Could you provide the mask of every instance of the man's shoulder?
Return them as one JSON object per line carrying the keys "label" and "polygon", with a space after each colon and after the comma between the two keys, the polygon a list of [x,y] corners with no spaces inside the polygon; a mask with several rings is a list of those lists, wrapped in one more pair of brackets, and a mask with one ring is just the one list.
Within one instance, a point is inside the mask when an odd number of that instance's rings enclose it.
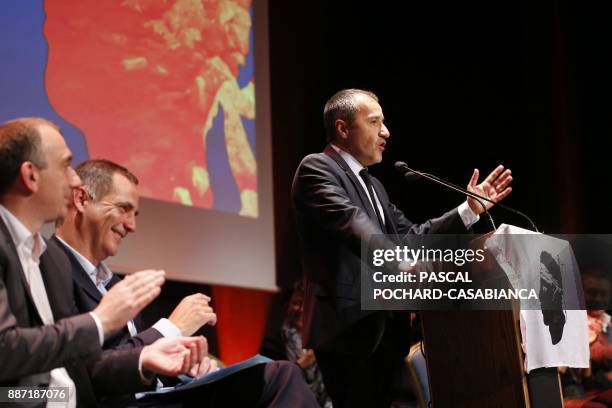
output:
{"label": "man's shoulder", "polygon": [[70,257],[63,245],[56,239],[55,240],[53,236],[45,241],[47,248],[43,256],[49,256],[57,262],[62,264],[61,267],[67,267],[71,265]]}
{"label": "man's shoulder", "polygon": [[309,154],[303,158],[300,164],[300,166],[320,163],[323,164],[329,164],[333,163],[333,159],[330,156],[324,152],[319,152],[317,153],[313,153]]}
{"label": "man's shoulder", "polygon": [[56,235],[52,235],[49,239],[45,239],[46,244],[48,250],[53,252],[54,253],[61,253],[59,252],[66,254],[66,251],[64,245],[60,243],[60,241],[54,236]]}
{"label": "man's shoulder", "polygon": [[303,158],[296,171],[293,182],[293,189],[294,191],[303,185],[317,184],[324,180],[335,180],[342,176],[343,171],[341,167],[334,159],[324,152],[310,154]]}
{"label": "man's shoulder", "polygon": [[46,241],[49,249],[50,249],[55,253],[61,253],[70,263],[74,267],[79,267],[76,269],[82,269],[82,268],[75,256],[72,252],[70,248],[65,244],[54,234]]}
{"label": "man's shoulder", "polygon": [[297,174],[305,172],[316,171],[314,172],[322,171],[324,172],[339,173],[343,172],[343,167],[347,166],[342,159],[333,149],[329,144],[323,152],[315,153],[310,154],[304,157],[298,167]]}
{"label": "man's shoulder", "polygon": [[57,270],[57,274],[58,273],[64,274],[68,276],[70,275],[71,264],[70,260],[68,256],[59,246],[48,239],[45,239],[46,246],[46,250],[42,253],[41,258],[41,268],[48,269]]}
{"label": "man's shoulder", "polygon": [[54,235],[46,241],[47,245],[47,253],[55,259],[59,260],[62,269],[68,271],[77,284],[81,279],[78,278],[89,279],[88,275],[75,257],[67,247]]}

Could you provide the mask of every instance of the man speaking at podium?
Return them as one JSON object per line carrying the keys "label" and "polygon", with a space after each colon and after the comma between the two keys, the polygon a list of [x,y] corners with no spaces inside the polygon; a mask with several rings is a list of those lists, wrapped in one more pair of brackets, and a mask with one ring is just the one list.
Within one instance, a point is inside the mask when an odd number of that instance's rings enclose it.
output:
{"label": "man speaking at podium", "polygon": [[[449,234],[466,232],[484,210],[476,200],[469,198],[458,207],[436,218],[417,225],[410,222],[398,208],[392,204],[382,184],[368,173],[368,166],[380,163],[390,133],[384,123],[383,111],[375,94],[360,89],[346,89],[338,92],[327,101],[324,110],[324,123],[328,144],[322,153],[312,154],[304,158],[298,168],[293,181],[292,197],[300,239],[303,267],[306,279],[303,330],[305,347],[313,348],[334,407],[388,407],[392,401],[391,389],[394,377],[410,347],[410,325],[408,313],[361,310],[360,297],[361,241],[373,234]],[[479,172],[475,168],[467,189],[497,202],[510,194],[511,173],[500,165],[478,185]],[[484,203],[489,209],[492,204]]]}

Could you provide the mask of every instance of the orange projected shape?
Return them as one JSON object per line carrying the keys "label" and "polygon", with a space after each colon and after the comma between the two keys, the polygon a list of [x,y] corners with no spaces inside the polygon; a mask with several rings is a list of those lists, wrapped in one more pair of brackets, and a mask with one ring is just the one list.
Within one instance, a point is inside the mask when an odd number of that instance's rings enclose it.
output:
{"label": "orange projected shape", "polygon": [[140,178],[143,195],[152,198],[208,208],[214,204],[210,182],[215,170],[207,165],[206,140],[215,117],[221,108],[224,113],[223,121],[224,139],[230,168],[240,194],[242,215],[257,217],[257,165],[241,118],[255,119],[255,90],[254,79],[241,89],[237,80],[239,66],[244,66],[249,49],[249,36],[252,25],[249,10],[251,1],[207,0],[47,0],[45,4],[46,20],[44,30],[49,46],[46,80],[49,99],[58,113],[84,132],[90,158],[107,158],[128,167]]}

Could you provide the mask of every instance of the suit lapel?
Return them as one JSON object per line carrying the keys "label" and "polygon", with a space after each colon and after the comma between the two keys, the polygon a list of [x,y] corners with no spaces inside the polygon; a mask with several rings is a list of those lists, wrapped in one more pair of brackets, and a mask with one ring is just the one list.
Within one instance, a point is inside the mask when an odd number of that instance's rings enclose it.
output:
{"label": "suit lapel", "polygon": [[0,218],[0,229],[2,237],[2,244],[6,246],[8,250],[5,251],[10,264],[14,266],[20,276],[27,298],[30,304],[31,309],[35,313],[37,318],[42,322],[42,320],[38,312],[31,293],[29,284],[27,280],[17,253],[17,250],[15,244],[12,239],[9,231],[2,218]]}
{"label": "suit lapel", "polygon": [[357,192],[362,205],[361,206],[367,213],[370,219],[374,221],[377,226],[379,224],[377,218],[376,214],[370,202],[366,193],[361,184],[353,172],[348,165],[340,155],[336,152],[332,146],[328,144],[325,149],[324,153],[334,160],[344,171],[353,184],[355,189]]}
{"label": "suit lapel", "polygon": [[89,276],[78,261],[72,252],[54,235],[50,238],[62,249],[67,256],[71,264],[72,270],[72,277],[76,283],[96,304],[101,301],[102,295],[99,290],[98,290]]}
{"label": "suit lapel", "polygon": [[72,305],[64,301],[72,297],[68,295],[62,295],[68,292],[68,294],[72,293],[72,281],[66,271],[62,271],[49,247],[40,258],[40,269],[49,302],[55,321],[70,316],[72,311]]}
{"label": "suit lapel", "polygon": [[385,225],[386,233],[391,234],[397,234],[397,230],[393,221],[393,219],[388,210],[390,203],[386,198],[386,194],[384,194],[381,190],[382,187],[377,179],[376,181],[373,181],[373,187],[383,210],[384,215],[385,219]]}

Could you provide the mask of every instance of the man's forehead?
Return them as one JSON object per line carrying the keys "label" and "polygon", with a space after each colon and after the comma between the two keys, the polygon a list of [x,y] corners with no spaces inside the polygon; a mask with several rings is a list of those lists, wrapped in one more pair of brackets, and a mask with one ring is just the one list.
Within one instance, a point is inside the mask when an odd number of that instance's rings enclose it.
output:
{"label": "man's forehead", "polygon": [[38,130],[41,138],[41,142],[44,148],[48,149],[67,150],[69,154],[69,150],[62,135],[57,130],[52,127],[48,125],[43,124],[38,126]]}
{"label": "man's forehead", "polygon": [[128,195],[133,196],[137,199],[139,198],[139,190],[138,185],[135,184],[125,176],[118,172],[114,172],[112,178],[113,182],[112,183],[111,194],[127,193]]}
{"label": "man's forehead", "polygon": [[371,116],[382,116],[383,114],[382,109],[379,103],[374,99],[370,96],[366,94],[356,94],[355,97],[355,101],[359,112],[366,115]]}

